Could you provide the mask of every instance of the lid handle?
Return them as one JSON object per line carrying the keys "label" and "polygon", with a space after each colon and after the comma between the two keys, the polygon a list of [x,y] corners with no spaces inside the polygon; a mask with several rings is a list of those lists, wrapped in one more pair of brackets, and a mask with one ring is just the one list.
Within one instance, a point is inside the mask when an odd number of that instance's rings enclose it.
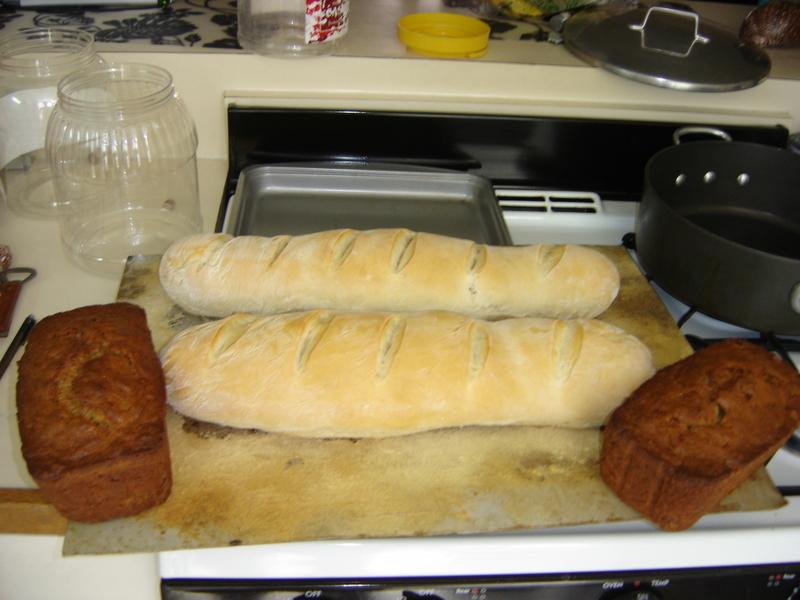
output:
{"label": "lid handle", "polygon": [[[683,58],[688,57],[696,43],[706,44],[710,41],[708,37],[699,34],[699,16],[694,11],[658,5],[654,5],[649,8],[641,24],[630,24],[629,29],[640,32],[641,40],[641,47],[644,49],[665,54],[671,56]],[[649,36],[654,39],[658,36],[654,35],[648,36],[647,27],[652,15],[656,13],[662,13],[670,15],[693,20],[694,29],[691,41],[685,49],[680,50],[676,50],[660,45],[652,45],[647,42]]]}

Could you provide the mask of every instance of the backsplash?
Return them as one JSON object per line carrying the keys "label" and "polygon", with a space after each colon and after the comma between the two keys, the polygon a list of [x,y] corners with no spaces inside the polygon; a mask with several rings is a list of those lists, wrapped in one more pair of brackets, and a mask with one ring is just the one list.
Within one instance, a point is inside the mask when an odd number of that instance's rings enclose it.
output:
{"label": "backsplash", "polygon": [[[95,36],[97,44],[124,43],[171,46],[198,49],[241,50],[237,40],[237,0],[175,0],[167,8],[74,6],[21,9],[10,7],[0,7],[0,35],[7,29],[18,30],[31,27],[73,27],[92,32]],[[480,18],[491,26],[491,39],[542,40],[544,36],[538,26],[531,23],[487,15],[483,11],[471,10],[464,3],[461,9],[451,0],[442,4],[443,10],[457,10]],[[369,3],[363,3],[361,9],[370,9]]]}
{"label": "backsplash", "polygon": [[12,28],[16,30],[31,27],[68,27],[77,28],[94,33],[97,44],[114,43],[128,43],[226,49],[240,49],[236,37],[236,0],[178,0],[165,8],[154,8],[137,7],[133,8],[84,6],[39,8],[35,9],[1,9],[0,14],[0,35],[7,29]]}

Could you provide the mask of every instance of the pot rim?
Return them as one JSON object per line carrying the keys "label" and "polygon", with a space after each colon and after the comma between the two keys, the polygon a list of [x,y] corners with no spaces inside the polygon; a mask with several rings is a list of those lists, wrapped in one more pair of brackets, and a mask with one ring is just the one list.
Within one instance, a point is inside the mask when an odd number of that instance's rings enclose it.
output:
{"label": "pot rim", "polygon": [[[673,215],[696,232],[710,237],[737,251],[752,253],[783,262],[790,266],[800,266],[800,257],[793,258],[758,249],[732,240],[697,224],[680,213],[672,204],[664,199],[663,195],[657,192],[651,178],[651,172],[654,168],[653,163],[666,154],[673,154],[683,146],[698,144],[699,145],[718,147],[733,147],[746,148],[762,152],[779,153],[783,156],[785,153],[795,157],[800,172],[800,155],[794,154],[787,149],[752,142],[736,141],[730,142],[722,140],[698,140],[668,147],[658,151],[647,162],[644,170],[645,186],[640,203],[647,201],[658,202]],[[637,211],[636,222],[639,223],[641,211]],[[648,196],[648,191],[652,191],[652,195]]]}

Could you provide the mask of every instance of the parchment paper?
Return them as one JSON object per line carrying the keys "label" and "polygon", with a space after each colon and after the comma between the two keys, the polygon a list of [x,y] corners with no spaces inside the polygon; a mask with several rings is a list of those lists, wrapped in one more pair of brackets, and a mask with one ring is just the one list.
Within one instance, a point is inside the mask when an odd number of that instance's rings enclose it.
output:
{"label": "parchment paper", "polygon": [[[307,540],[423,536],[504,531],[636,519],[638,515],[618,500],[600,479],[598,468],[600,431],[526,427],[478,427],[446,430],[386,439],[313,440],[225,428],[191,421],[170,410],[167,420],[173,470],[173,491],[164,505],[132,518],[91,525],[70,523],[65,539],[63,554],[89,554],[152,551]],[[620,268],[623,289],[612,307],[601,317],[626,329],[649,345],[658,368],[692,353],[661,301],[622,247],[603,248]],[[163,293],[157,279],[158,257],[142,257],[129,260],[117,297],[144,306],[157,349],[176,332],[200,320],[177,309]],[[773,509],[785,503],[763,469],[725,500],[718,510]]]}

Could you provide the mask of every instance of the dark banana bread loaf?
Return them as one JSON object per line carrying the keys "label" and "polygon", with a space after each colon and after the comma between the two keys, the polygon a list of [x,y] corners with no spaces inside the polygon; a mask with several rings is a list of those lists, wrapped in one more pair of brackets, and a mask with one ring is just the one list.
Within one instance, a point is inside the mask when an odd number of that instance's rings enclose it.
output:
{"label": "dark banana bread loaf", "polygon": [[604,428],[600,467],[603,479],[620,499],[664,530],[681,530],[690,527],[703,515],[711,511],[736,487],[748,478],[781,447],[800,424],[800,374],[792,367],[760,346],[740,340],[731,340],[714,344],[660,371],[636,390],[609,418]]}
{"label": "dark banana bread loaf", "polygon": [[17,409],[23,456],[30,472],[43,494],[65,517],[76,521],[95,522],[133,515],[163,502],[171,490],[171,466],[165,424],[165,385],[160,363],[153,346],[144,311],[133,304],[116,303],[81,308],[46,317],[34,327],[19,365],[17,392]]}
{"label": "dark banana bread loaf", "polygon": [[746,44],[764,48],[787,48],[800,46],[800,4],[794,1],[772,0],[766,4],[758,6],[751,11],[744,20],[740,29],[739,37],[742,42]]}

